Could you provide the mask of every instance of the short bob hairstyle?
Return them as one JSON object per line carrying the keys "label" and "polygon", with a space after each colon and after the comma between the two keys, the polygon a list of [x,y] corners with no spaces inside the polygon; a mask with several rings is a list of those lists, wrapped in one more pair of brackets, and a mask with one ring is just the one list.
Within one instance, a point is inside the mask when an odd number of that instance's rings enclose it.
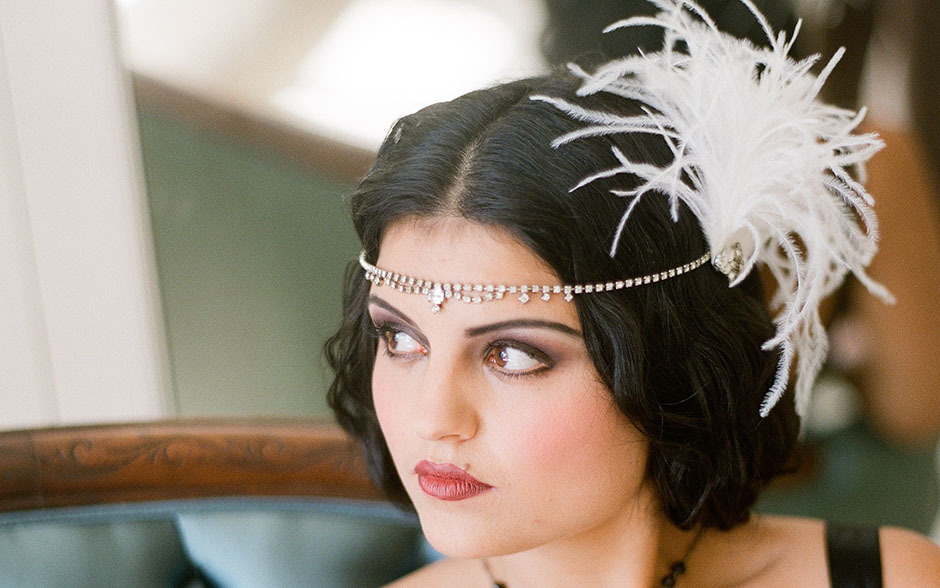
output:
{"label": "short bob hairstyle", "polygon": [[[618,176],[570,191],[586,175],[617,165],[610,148],[615,144],[630,160],[662,164],[671,158],[670,152],[662,138],[642,133],[581,139],[558,148],[551,147],[553,139],[582,126],[549,104],[529,99],[535,94],[563,97],[591,108],[635,115],[640,105],[612,96],[575,97],[578,81],[569,74],[560,73],[503,84],[425,108],[396,122],[380,149],[374,165],[351,198],[352,219],[369,263],[376,263],[385,229],[400,219],[411,217],[457,217],[507,230],[550,265],[563,283],[596,283],[658,272],[695,260],[709,249],[696,219],[688,209],[680,209],[678,223],[671,219],[666,197],[649,193],[632,213],[613,258],[609,252],[615,230],[628,202],[609,193],[612,188],[631,189],[637,178]],[[649,441],[647,474],[656,485],[664,512],[681,529],[701,525],[726,529],[746,521],[760,489],[774,476],[792,468],[799,425],[791,402],[783,401],[765,418],[759,418],[759,405],[774,376],[778,353],[760,348],[774,333],[757,272],[732,289],[724,275],[708,265],[675,278],[630,289],[579,296],[574,298],[587,350],[617,406]],[[372,401],[371,376],[378,343],[366,309],[370,285],[354,261],[346,272],[342,326],[325,347],[335,377],[328,398],[340,424],[364,444],[371,476],[393,501],[411,507],[380,430]]]}

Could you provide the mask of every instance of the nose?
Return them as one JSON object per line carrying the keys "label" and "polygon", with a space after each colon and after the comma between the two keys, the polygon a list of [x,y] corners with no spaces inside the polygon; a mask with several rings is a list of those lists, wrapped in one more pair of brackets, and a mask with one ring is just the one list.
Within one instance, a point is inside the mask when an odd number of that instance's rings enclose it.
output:
{"label": "nose", "polygon": [[455,361],[432,357],[428,361],[427,367],[415,396],[412,419],[416,432],[422,439],[436,441],[440,440],[459,441],[470,439],[476,435],[479,427],[479,416],[473,393],[473,378]]}

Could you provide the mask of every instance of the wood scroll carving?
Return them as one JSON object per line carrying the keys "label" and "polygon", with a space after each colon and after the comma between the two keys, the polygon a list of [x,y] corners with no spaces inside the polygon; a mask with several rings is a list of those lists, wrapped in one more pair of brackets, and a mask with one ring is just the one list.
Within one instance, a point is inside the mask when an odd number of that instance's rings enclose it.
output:
{"label": "wood scroll carving", "polygon": [[0,512],[54,507],[208,497],[245,496],[274,496],[382,499],[367,477],[360,449],[334,424],[320,421],[274,420],[200,420],[53,428],[0,432]]}

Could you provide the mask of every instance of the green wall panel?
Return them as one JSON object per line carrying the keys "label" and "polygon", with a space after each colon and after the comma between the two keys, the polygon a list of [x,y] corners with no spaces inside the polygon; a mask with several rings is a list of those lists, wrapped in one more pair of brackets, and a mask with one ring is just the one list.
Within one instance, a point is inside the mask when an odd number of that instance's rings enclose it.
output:
{"label": "green wall panel", "polygon": [[344,198],[352,187],[331,182],[258,147],[238,144],[229,138],[193,128],[160,113],[143,110],[139,113],[141,141],[177,405],[180,415],[326,415],[324,395],[329,381],[321,350],[324,341],[339,322],[341,302],[341,280],[346,263],[355,258],[358,248]]}

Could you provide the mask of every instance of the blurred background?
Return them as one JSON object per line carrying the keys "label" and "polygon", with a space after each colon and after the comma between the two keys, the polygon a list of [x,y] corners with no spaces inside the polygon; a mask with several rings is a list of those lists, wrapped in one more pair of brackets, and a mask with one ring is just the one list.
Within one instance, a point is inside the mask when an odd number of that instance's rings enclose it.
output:
{"label": "blurred background", "polygon": [[[639,1],[514,0],[76,0],[66,3],[0,0],[0,348],[0,428],[190,416],[327,415],[324,396],[329,377],[320,349],[340,320],[341,273],[359,251],[344,203],[395,117],[488,83],[536,73],[580,55],[618,56],[656,41],[599,34],[605,24],[648,6]],[[768,498],[768,509],[826,515],[840,504],[849,511],[892,510],[881,518],[928,532],[937,501],[934,443],[940,426],[940,363],[934,358],[940,345],[940,219],[936,162],[940,160],[940,101],[936,78],[938,7],[936,0],[757,2],[776,26],[791,30],[798,17],[804,18],[798,54],[850,49],[832,82],[832,99],[846,105],[869,104],[868,128],[881,131],[892,146],[871,165],[872,188],[883,214],[883,261],[873,271],[900,299],[896,309],[884,310],[848,288],[832,307],[834,353],[807,436],[813,450],[805,476]],[[760,31],[737,2],[705,2],[724,29],[760,40]],[[888,492],[904,495],[895,508],[881,500]],[[863,491],[855,498],[846,494],[846,484]]]}

